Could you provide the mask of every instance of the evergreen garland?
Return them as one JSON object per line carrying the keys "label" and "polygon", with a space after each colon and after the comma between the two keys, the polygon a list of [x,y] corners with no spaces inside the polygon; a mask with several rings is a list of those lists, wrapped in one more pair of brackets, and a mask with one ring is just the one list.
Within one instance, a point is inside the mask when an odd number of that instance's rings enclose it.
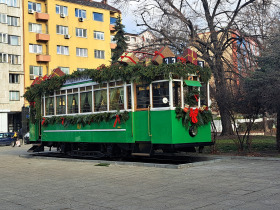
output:
{"label": "evergreen garland", "polygon": [[189,129],[190,126],[193,126],[197,128],[197,127],[201,126],[206,125],[212,121],[212,114],[210,110],[205,106],[201,107],[203,108],[199,108],[199,111],[197,117],[198,122],[197,123],[193,123],[189,114],[190,113],[189,109],[186,113],[182,108],[178,107],[177,106],[175,110],[176,116],[177,120],[182,119],[182,123],[185,128],[186,126],[186,129]]}

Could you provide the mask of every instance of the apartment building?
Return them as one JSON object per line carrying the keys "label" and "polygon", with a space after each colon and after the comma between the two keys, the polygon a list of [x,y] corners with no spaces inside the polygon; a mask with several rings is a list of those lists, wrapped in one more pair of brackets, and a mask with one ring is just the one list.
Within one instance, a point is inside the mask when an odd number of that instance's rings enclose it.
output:
{"label": "apartment building", "polygon": [[156,48],[158,48],[160,43],[158,42],[157,38],[151,31],[147,30],[145,30],[138,34],[128,33],[124,34],[127,39],[128,49],[126,50],[131,51],[137,50],[139,49],[146,52],[151,52],[159,49]]}
{"label": "apartment building", "polygon": [[114,26],[116,19],[121,12],[107,4],[107,1],[97,2],[86,0],[26,0],[23,5],[24,25],[24,47],[25,61],[24,65],[25,77],[25,87],[29,86],[37,76],[42,76],[46,74],[50,74],[52,70],[58,67],[67,74],[77,70],[83,70],[87,68],[95,68],[103,64],[109,65],[111,60],[111,50],[116,46],[111,41],[114,34]]}
{"label": "apartment building", "polygon": [[22,9],[22,0],[0,0],[0,79],[1,83],[0,88],[0,132],[10,132],[19,130],[21,126],[21,109],[24,103],[24,100],[22,96],[24,93],[24,82],[23,59],[23,43],[22,30],[23,26]]}

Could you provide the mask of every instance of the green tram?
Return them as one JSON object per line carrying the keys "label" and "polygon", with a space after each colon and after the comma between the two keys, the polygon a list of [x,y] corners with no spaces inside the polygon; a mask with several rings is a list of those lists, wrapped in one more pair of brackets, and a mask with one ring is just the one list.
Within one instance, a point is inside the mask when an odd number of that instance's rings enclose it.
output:
{"label": "green tram", "polygon": [[[96,82],[90,77],[84,75],[80,77],[65,79],[60,88],[46,94],[42,94],[40,107],[41,117],[30,121],[30,142],[35,144],[30,151],[42,151],[44,147],[56,147],[58,151],[73,155],[81,155],[97,157],[108,156],[125,156],[130,155],[149,156],[158,152],[193,151],[195,147],[201,148],[212,145],[210,124],[211,113],[208,109],[209,101],[209,82],[199,82],[199,76],[194,74],[186,74],[185,77],[173,76],[170,72],[169,79],[159,76],[149,83],[143,82],[125,82],[119,79],[101,82]],[[186,99],[193,90],[199,91],[199,95],[192,95],[196,98],[191,106],[186,104]],[[206,122],[203,114],[209,116]],[[194,122],[204,120],[201,124]]]}

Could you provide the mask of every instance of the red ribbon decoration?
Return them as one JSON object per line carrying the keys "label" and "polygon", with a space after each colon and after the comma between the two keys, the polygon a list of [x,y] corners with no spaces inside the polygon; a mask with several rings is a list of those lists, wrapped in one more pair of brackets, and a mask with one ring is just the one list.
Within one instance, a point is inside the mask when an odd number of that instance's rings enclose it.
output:
{"label": "red ribbon decoration", "polygon": [[186,61],[186,58],[182,57],[177,57],[177,60],[183,63],[186,63],[187,59]]}
{"label": "red ribbon decoration", "polygon": [[116,115],[116,117],[113,127],[116,127],[117,121],[120,125],[121,124],[119,115]]}
{"label": "red ribbon decoration", "polygon": [[41,125],[44,125],[46,119],[45,118],[41,118],[43,119]]}
{"label": "red ribbon decoration", "polygon": [[63,118],[61,118],[62,120],[61,124],[64,125],[65,118],[61,117]]}
{"label": "red ribbon decoration", "polygon": [[156,51],[154,52],[154,56],[160,55],[162,58],[165,58],[160,52]]}
{"label": "red ribbon decoration", "polygon": [[127,56],[128,52],[127,54],[126,52],[124,56],[121,56],[121,60],[123,60],[123,58],[127,58],[131,60],[135,65],[136,63],[131,57]]}
{"label": "red ribbon decoration", "polygon": [[196,100],[196,102],[198,102],[198,98],[199,96],[200,95],[196,94],[194,96]]}
{"label": "red ribbon decoration", "polygon": [[189,116],[191,117],[192,124],[193,122],[194,124],[198,122],[197,117],[199,109],[198,111],[197,107],[194,111],[191,107],[190,112]]}

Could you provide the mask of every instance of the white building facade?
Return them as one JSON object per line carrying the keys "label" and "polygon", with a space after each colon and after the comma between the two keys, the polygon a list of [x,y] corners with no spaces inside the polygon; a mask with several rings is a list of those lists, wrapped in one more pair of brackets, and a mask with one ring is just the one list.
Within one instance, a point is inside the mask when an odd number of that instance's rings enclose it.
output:
{"label": "white building facade", "polygon": [[10,132],[19,130],[21,127],[21,110],[24,103],[24,98],[22,97],[24,93],[24,82],[23,59],[23,32],[22,1],[24,0],[0,0],[0,79],[1,83],[0,88],[0,132]]}

